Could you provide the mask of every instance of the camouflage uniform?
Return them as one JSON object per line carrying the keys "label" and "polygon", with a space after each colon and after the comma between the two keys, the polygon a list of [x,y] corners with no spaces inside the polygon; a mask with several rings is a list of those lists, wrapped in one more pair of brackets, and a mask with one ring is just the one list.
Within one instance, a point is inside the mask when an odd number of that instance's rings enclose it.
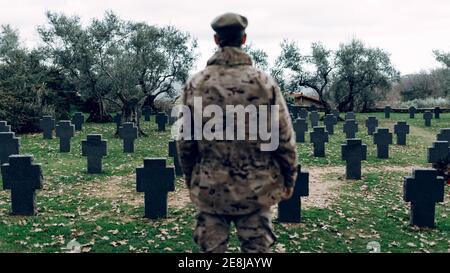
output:
{"label": "camouflage uniform", "polygon": [[[279,147],[273,152],[264,152],[260,150],[261,141],[257,141],[182,140],[177,142],[179,157],[189,189],[191,199],[198,209],[197,226],[194,233],[195,241],[204,252],[225,252],[231,222],[235,223],[243,252],[268,252],[275,239],[271,226],[270,207],[276,204],[280,201],[284,187],[293,187],[296,177],[296,148],[295,137],[285,101],[276,82],[269,76],[253,67],[251,58],[238,47],[221,47],[208,62],[206,69],[193,76],[187,83],[183,91],[183,103],[191,109],[191,114],[202,109],[194,109],[193,104],[194,97],[201,97],[203,101],[203,108],[211,104],[219,106],[225,111],[225,105],[279,105]],[[210,119],[203,118],[203,125]],[[248,118],[246,124],[248,130]]]}

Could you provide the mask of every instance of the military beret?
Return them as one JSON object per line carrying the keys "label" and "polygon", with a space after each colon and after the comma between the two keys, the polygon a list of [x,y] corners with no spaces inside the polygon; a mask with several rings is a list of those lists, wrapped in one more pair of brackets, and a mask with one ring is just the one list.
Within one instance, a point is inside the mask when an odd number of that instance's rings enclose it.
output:
{"label": "military beret", "polygon": [[215,32],[219,31],[223,29],[232,28],[240,30],[245,30],[248,24],[248,22],[247,18],[238,14],[234,13],[226,13],[217,17],[212,21],[211,26]]}

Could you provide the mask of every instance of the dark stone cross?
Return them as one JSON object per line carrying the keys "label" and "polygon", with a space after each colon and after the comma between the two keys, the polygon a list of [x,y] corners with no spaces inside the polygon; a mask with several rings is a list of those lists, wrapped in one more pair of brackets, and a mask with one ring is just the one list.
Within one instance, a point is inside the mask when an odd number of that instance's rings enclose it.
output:
{"label": "dark stone cross", "polygon": [[177,148],[176,141],[174,140],[170,140],[169,143],[168,147],[168,151],[169,157],[172,157],[173,159],[175,170],[176,177],[177,176],[182,176],[183,174],[181,166],[179,161]]}
{"label": "dark stone cross", "polygon": [[165,131],[167,122],[168,120],[168,116],[163,112],[158,112],[156,116],[156,122],[158,126],[158,131]]}
{"label": "dark stone cross", "polygon": [[310,112],[317,111],[317,106],[313,104],[313,105],[310,106],[309,109]]}
{"label": "dark stone cross", "polygon": [[431,228],[435,228],[435,203],[444,201],[445,183],[444,178],[438,175],[438,171],[434,169],[414,169],[411,177],[405,177],[403,187],[403,198],[405,202],[411,202],[410,217],[410,225],[421,227]]}
{"label": "dark stone cross", "polygon": [[60,140],[60,151],[61,153],[66,152],[70,152],[71,146],[71,141],[70,143],[71,138],[75,135],[75,126],[71,124],[72,123],[68,120],[62,120],[61,122],[60,120],[56,126],[56,135]]}
{"label": "dark stone cross", "polygon": [[19,154],[19,144],[20,138],[16,137],[14,132],[0,132],[0,162],[1,164],[9,162],[8,161],[9,156],[15,154]]}
{"label": "dark stone cross", "polygon": [[11,127],[9,124],[8,126],[6,121],[0,121],[0,132],[11,132]]}
{"label": "dark stone cross", "polygon": [[12,205],[11,214],[16,215],[31,216],[36,214],[35,190],[42,189],[43,179],[41,165],[33,163],[33,156],[29,155],[18,155],[16,154],[9,157],[9,163],[6,163],[1,166],[1,170],[4,190],[11,190],[11,201]]}
{"label": "dark stone cross", "polygon": [[345,115],[345,120],[356,120],[356,117],[354,113],[352,112],[347,112]]}
{"label": "dark stone cross", "polygon": [[146,121],[150,121],[151,114],[151,110],[150,107],[147,106],[143,107],[142,112],[142,113],[144,116],[144,120]]}
{"label": "dark stone cross", "polygon": [[298,165],[297,170],[297,177],[292,197],[290,199],[281,201],[278,205],[278,221],[282,223],[301,223],[301,197],[309,196],[309,172],[305,171],[301,172],[301,167],[302,166]]}
{"label": "dark stone cross", "polygon": [[172,110],[168,110],[170,111],[167,111],[167,115],[168,123],[169,125],[173,125],[176,121],[177,118],[173,116],[172,115]]}
{"label": "dark stone cross", "polygon": [[301,118],[299,118],[295,120],[293,126],[295,131],[296,137],[296,142],[300,143],[304,143],[305,141],[305,134],[308,130],[308,124],[306,120]]}
{"label": "dark stone cross", "polygon": [[134,142],[138,137],[138,128],[135,126],[133,122],[126,122],[122,124],[122,125],[119,129],[119,135],[120,137],[123,141],[123,152],[126,153],[133,153],[134,151]]}
{"label": "dark stone cross", "polygon": [[449,142],[445,141],[435,141],[437,142],[433,142],[433,146],[430,148],[428,148],[427,159],[428,163],[437,163],[448,164],[445,162],[449,162],[450,157],[450,153]]}
{"label": "dark stone cross", "polygon": [[397,145],[406,145],[406,137],[410,132],[410,128],[408,124],[404,121],[400,121],[395,125],[394,126],[394,133],[396,134],[397,138]]}
{"label": "dark stone cross", "polygon": [[424,123],[426,127],[430,127],[431,125],[431,120],[433,117],[433,113],[432,115],[431,111],[425,111],[423,114]]}
{"label": "dark stone cross", "polygon": [[392,108],[390,106],[386,106],[384,109],[385,118],[390,118],[390,115],[392,111]]}
{"label": "dark stone cross", "polygon": [[310,134],[310,142],[313,143],[314,149],[314,156],[317,157],[325,157],[325,143],[329,141],[328,133],[323,126],[316,126],[318,127],[314,127],[314,129]]}
{"label": "dark stone cross", "polygon": [[356,132],[358,132],[358,123],[354,120],[346,120],[343,126],[343,131],[346,135],[347,140],[348,139],[357,137],[356,136]]}
{"label": "dark stone cross", "polygon": [[175,176],[174,167],[166,167],[166,159],[162,158],[144,158],[144,166],[136,168],[136,188],[137,192],[144,192],[144,200],[145,218],[154,219],[163,218],[167,217],[167,196],[169,191],[174,191]]}
{"label": "dark stone cross", "polygon": [[82,129],[83,124],[85,120],[83,114],[80,112],[76,112],[73,117],[72,120],[73,125],[74,124],[76,132],[77,131],[81,131]]}
{"label": "dark stone cross", "polygon": [[298,117],[300,113],[301,107],[302,106],[294,105],[291,108],[291,115],[294,119]]}
{"label": "dark stone cross", "polygon": [[392,133],[390,133],[388,128],[379,128],[375,131],[377,132],[374,134],[374,142],[377,146],[377,157],[383,159],[389,158],[389,145],[392,144]]}
{"label": "dark stone cross", "polygon": [[341,144],[341,150],[342,160],[346,161],[346,179],[354,179],[358,180],[361,179],[361,161],[366,160],[367,156],[367,146],[363,144],[361,139],[352,138],[347,140],[346,144]]}
{"label": "dark stone cross", "polygon": [[433,111],[435,116],[435,119],[440,119],[440,115],[442,112],[441,108],[439,107],[435,107]]}
{"label": "dark stone cross", "polygon": [[328,133],[331,135],[335,134],[334,133],[334,125],[337,124],[337,120],[333,114],[326,114],[326,116],[324,118],[324,124]]}
{"label": "dark stone cross", "polygon": [[378,121],[376,117],[371,117],[373,116],[369,117],[368,118],[365,123],[368,131],[368,135],[373,135],[375,131],[378,126]]}
{"label": "dark stone cross", "polygon": [[335,117],[337,121],[339,120],[340,116],[340,115],[339,111],[335,109],[336,110],[332,110],[331,112]]}
{"label": "dark stone cross", "polygon": [[303,119],[307,120],[308,116],[308,112],[309,113],[307,109],[303,108],[301,108],[299,112],[299,117]]}
{"label": "dark stone cross", "polygon": [[317,126],[318,126],[319,120],[319,115],[317,111],[313,111],[310,113],[310,117],[311,127],[313,128]]}
{"label": "dark stone cross", "polygon": [[43,131],[43,138],[46,139],[52,139],[52,134],[53,130],[55,127],[55,120],[50,116],[43,116],[41,120],[40,121],[40,127]]}
{"label": "dark stone cross", "polygon": [[437,140],[440,141],[448,141],[450,144],[450,128],[443,128],[445,129],[441,129],[439,134],[437,134]]}
{"label": "dark stone cross", "polygon": [[417,111],[417,110],[414,106],[410,106],[408,110],[410,118],[415,118],[415,114]]}
{"label": "dark stone cross", "polygon": [[116,131],[119,132],[121,124],[122,124],[122,117],[121,113],[116,113],[116,115],[114,117],[114,121],[116,125]]}
{"label": "dark stone cross", "polygon": [[107,156],[107,140],[102,140],[102,136],[99,134],[91,134],[87,135],[87,139],[82,141],[82,156],[87,156],[87,172],[91,174],[98,173],[102,173],[102,157]]}

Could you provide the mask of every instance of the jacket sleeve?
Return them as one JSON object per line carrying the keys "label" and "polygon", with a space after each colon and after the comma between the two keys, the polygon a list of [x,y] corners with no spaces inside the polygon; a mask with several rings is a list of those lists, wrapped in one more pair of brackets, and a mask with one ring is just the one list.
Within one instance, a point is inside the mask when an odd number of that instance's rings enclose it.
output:
{"label": "jacket sleeve", "polygon": [[193,110],[192,106],[188,104],[188,98],[192,93],[192,89],[193,87],[191,81],[188,81],[185,86],[183,90],[182,99],[182,104],[189,107],[191,115],[187,116],[183,115],[182,120],[187,118],[191,119],[191,136],[190,140],[180,139],[177,143],[177,147],[179,160],[188,185],[188,188],[192,176],[192,172],[197,160],[199,154],[197,141],[194,140],[193,125]]}
{"label": "jacket sleeve", "polygon": [[274,105],[279,105],[279,144],[278,148],[274,152],[274,156],[280,166],[282,174],[284,177],[284,183],[286,187],[294,187],[297,176],[297,150],[295,132],[294,132],[292,123],[285,100],[277,84],[276,84],[274,80],[273,89]]}

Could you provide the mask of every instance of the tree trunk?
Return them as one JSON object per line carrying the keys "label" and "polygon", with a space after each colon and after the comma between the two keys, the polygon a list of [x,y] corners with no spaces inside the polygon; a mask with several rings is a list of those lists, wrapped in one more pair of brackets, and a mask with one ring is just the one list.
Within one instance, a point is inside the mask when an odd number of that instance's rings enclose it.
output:
{"label": "tree trunk", "polygon": [[[138,128],[138,135],[141,136],[147,136],[147,134],[142,130],[140,125],[140,121],[138,117],[139,104],[138,104],[137,100],[131,100],[133,101],[129,101],[123,102],[122,111],[122,121],[125,122],[133,122]],[[114,136],[118,136],[119,132],[117,130]]]}
{"label": "tree trunk", "polygon": [[98,96],[87,101],[86,103],[90,112],[87,122],[105,123],[114,121],[111,115],[107,114],[105,108],[104,103],[102,98]]}
{"label": "tree trunk", "polygon": [[155,105],[156,96],[155,96],[151,94],[149,96],[148,94],[144,101],[143,106],[144,108],[144,106],[148,106],[151,110],[153,112],[158,112],[158,108],[157,110],[155,106],[154,103]]}

